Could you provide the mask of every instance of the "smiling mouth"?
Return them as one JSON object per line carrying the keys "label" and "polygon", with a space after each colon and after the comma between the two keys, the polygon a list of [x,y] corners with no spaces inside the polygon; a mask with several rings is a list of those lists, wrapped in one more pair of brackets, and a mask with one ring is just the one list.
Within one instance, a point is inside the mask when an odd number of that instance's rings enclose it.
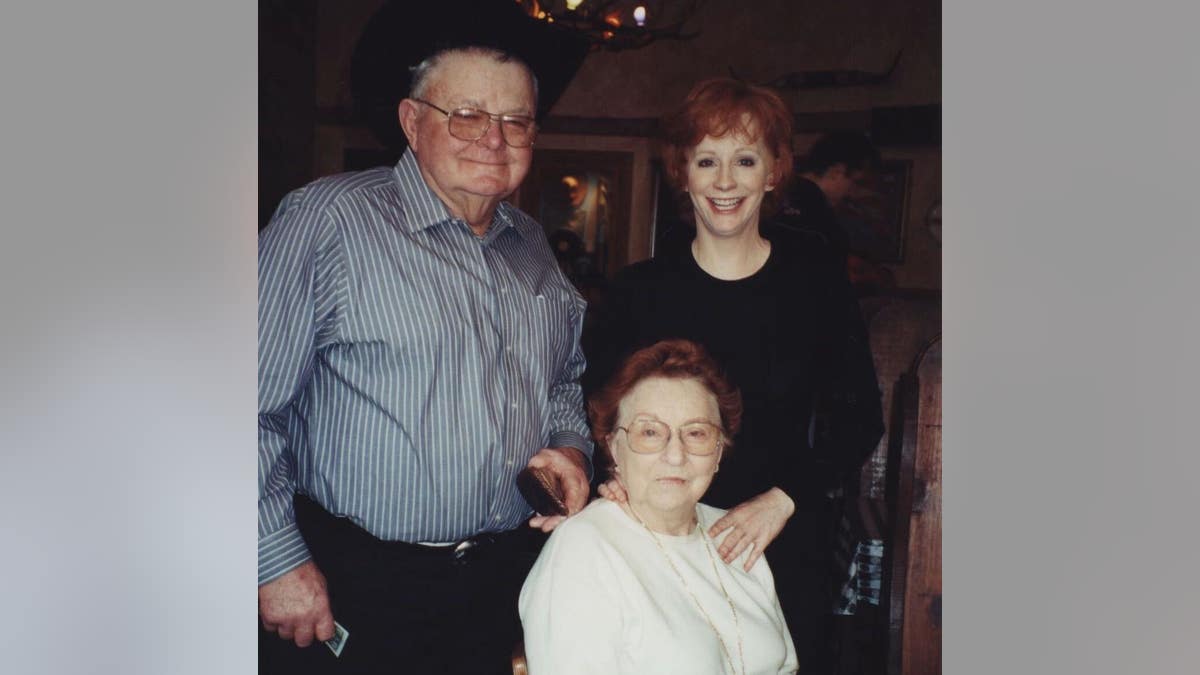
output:
{"label": "smiling mouth", "polygon": [[500,167],[508,165],[508,162],[503,160],[478,159],[474,158],[463,158],[468,162],[490,166],[496,166]]}
{"label": "smiling mouth", "polygon": [[715,198],[709,197],[708,200],[713,206],[716,211],[731,211],[736,209],[744,199],[744,197],[732,198]]}

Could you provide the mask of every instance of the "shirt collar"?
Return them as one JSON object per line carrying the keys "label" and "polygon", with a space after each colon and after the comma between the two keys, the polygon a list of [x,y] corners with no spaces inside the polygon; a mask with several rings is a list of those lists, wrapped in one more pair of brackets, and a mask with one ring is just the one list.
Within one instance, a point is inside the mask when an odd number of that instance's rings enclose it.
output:
{"label": "shirt collar", "polygon": [[[420,171],[415,155],[409,147],[404,152],[394,169],[394,175],[398,184],[401,202],[406,216],[399,226],[412,232],[423,230],[456,219],[446,205],[428,185]],[[494,211],[493,220],[485,239],[490,241],[506,228],[513,228],[525,239],[540,227],[530,217],[503,200]]]}

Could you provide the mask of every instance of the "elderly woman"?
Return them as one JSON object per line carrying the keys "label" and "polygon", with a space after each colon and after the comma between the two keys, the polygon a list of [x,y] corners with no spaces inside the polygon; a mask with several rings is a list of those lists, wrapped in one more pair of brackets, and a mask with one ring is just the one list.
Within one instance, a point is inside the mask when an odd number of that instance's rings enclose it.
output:
{"label": "elderly woman", "polygon": [[628,498],[622,502],[599,499],[555,529],[527,578],[519,599],[530,675],[732,673],[738,675],[795,673],[795,654],[775,592],[772,575],[765,560],[743,567],[726,565],[717,558],[722,539],[708,533],[725,511],[698,503],[726,455],[742,414],[740,395],[701,347],[686,340],[661,341],[630,356],[589,404],[593,434],[613,473],[621,478]]}
{"label": "elderly woman", "polygon": [[[779,596],[804,672],[820,672],[831,601],[831,543],[827,493],[842,484],[873,450],[883,431],[879,392],[862,319],[842,262],[821,240],[779,226],[769,219],[792,173],[791,112],[774,91],[722,77],[697,84],[680,107],[664,119],[664,162],[670,182],[685,196],[694,224],[694,235],[681,245],[658,251],[654,259],[631,265],[618,275],[585,348],[589,363],[586,386],[591,388],[608,377],[626,353],[665,338],[685,338],[703,345],[742,393],[745,408],[741,433],[734,437],[738,449],[723,464],[704,500],[729,512],[709,525],[708,536],[721,539],[718,555],[749,570],[766,550],[775,571]],[[601,486],[601,494],[621,502],[632,487],[623,475]]]}

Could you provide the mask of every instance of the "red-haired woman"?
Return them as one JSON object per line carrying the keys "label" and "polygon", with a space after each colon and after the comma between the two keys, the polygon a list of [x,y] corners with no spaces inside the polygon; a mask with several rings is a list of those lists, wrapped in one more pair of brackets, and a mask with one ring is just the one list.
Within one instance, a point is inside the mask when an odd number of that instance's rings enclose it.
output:
{"label": "red-haired woman", "polygon": [[598,499],[555,529],[527,578],[518,600],[530,675],[639,675],[653,673],[733,673],[737,675],[793,675],[797,670],[796,656],[765,558],[752,565],[727,565],[717,559],[721,538],[710,535],[710,528],[725,512],[699,502],[722,462],[738,453],[729,447],[742,415],[741,397],[699,345],[685,340],[664,340],[629,356],[589,405],[592,431],[605,464],[621,479],[626,497],[622,502]]}
{"label": "red-haired woman", "polygon": [[[696,230],[689,244],[658,252],[655,258],[628,267],[616,277],[587,345],[589,390],[605,379],[626,353],[665,338],[687,338],[703,345],[742,392],[745,408],[742,429],[734,439],[738,450],[722,466],[704,501],[730,511],[710,526],[710,536],[724,535],[719,554],[728,564],[743,556],[748,570],[766,549],[803,672],[822,672],[831,604],[831,529],[827,495],[858,469],[883,434],[880,397],[862,318],[840,261],[819,241],[771,225],[762,217],[776,209],[792,172],[791,113],[777,93],[727,77],[697,83],[682,105],[664,119],[666,173],[672,185],[689,197]],[[629,488],[613,478],[599,488],[603,496],[623,502]]]}

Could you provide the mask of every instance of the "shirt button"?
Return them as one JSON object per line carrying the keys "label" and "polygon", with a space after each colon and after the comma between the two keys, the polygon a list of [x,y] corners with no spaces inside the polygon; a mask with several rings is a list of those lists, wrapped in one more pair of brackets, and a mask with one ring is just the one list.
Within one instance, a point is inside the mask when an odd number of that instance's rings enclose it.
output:
{"label": "shirt button", "polygon": [[511,407],[514,409],[518,408],[518,404],[514,402],[514,403],[511,404]]}

